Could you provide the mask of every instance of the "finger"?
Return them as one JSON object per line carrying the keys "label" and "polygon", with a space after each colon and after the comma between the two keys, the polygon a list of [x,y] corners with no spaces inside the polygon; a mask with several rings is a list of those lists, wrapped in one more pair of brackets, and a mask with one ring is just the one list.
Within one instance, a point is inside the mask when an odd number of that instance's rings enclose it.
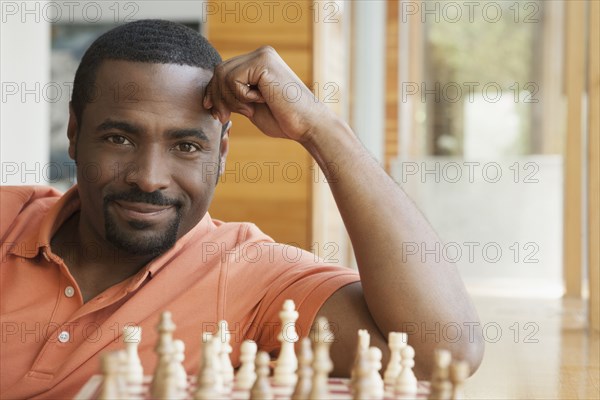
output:
{"label": "finger", "polygon": [[263,98],[254,90],[250,89],[248,85],[236,80],[228,80],[221,83],[221,88],[218,102],[214,102],[214,108],[219,114],[223,114],[223,108],[225,108],[229,111],[239,113],[249,118],[251,118],[254,113],[253,102],[260,102]]}
{"label": "finger", "polygon": [[240,81],[236,81],[236,85],[235,86],[236,90],[236,94],[242,101],[251,102],[261,103],[265,103],[264,97],[260,91],[257,86],[248,84]]}
{"label": "finger", "polygon": [[214,79],[211,79],[207,85],[205,89],[205,91],[202,104],[204,108],[208,110],[212,108],[213,107],[212,98],[213,93]]}
{"label": "finger", "polygon": [[[229,110],[233,112],[237,112],[250,118],[254,113],[254,108],[253,104],[246,99],[244,94],[241,94],[233,84],[233,88],[222,91],[221,94],[222,105]],[[220,112],[220,107],[218,109]],[[228,88],[231,86],[227,86]]]}

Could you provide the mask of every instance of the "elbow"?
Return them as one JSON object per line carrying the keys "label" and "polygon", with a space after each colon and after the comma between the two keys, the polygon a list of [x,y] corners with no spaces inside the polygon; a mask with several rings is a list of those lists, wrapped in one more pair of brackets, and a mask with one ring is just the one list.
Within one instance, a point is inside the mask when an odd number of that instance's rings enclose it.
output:
{"label": "elbow", "polygon": [[453,343],[448,343],[448,347],[452,353],[453,359],[462,360],[466,361],[469,365],[470,375],[473,375],[479,367],[483,359],[485,350],[485,342],[481,324],[475,313],[473,313],[474,318],[470,319],[470,321],[463,321],[462,326],[466,328],[460,332],[459,338]]}
{"label": "elbow", "polygon": [[485,342],[481,333],[481,329],[473,329],[481,326],[477,326],[472,328],[470,332],[464,332],[457,338],[438,338],[438,340],[426,342],[422,341],[417,345],[417,355],[421,355],[416,361],[415,372],[420,380],[429,380],[435,368],[434,356],[436,349],[444,349],[450,351],[453,360],[465,361],[469,366],[469,376],[473,375],[479,367],[483,359],[485,347]]}
{"label": "elbow", "polygon": [[482,362],[485,350],[485,341],[481,332],[481,329],[475,329],[470,337],[463,338],[452,347],[453,358],[466,361],[469,365],[470,375],[473,375],[478,369]]}
{"label": "elbow", "polygon": [[[436,349],[445,349],[451,352],[452,360],[458,360],[467,362],[469,366],[469,376],[473,375],[480,366],[483,359],[485,348],[485,341],[482,333],[481,324],[478,322],[465,322],[459,325],[469,329],[458,329],[456,336],[446,335],[442,335],[435,338],[438,340],[422,341],[416,346],[420,349],[417,353],[421,355],[420,359],[416,366],[416,372],[419,379],[424,380],[429,380],[435,367],[434,356]],[[452,323],[452,326],[460,326],[456,323]]]}

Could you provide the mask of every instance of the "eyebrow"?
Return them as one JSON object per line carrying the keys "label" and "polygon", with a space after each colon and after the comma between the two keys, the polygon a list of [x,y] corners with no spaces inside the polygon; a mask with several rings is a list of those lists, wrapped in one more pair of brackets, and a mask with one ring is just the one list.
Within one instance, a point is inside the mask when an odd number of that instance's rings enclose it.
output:
{"label": "eyebrow", "polygon": [[171,139],[182,139],[188,137],[194,137],[201,140],[206,141],[210,141],[206,134],[202,130],[198,129],[174,129],[172,130],[167,130],[166,135]]}
{"label": "eyebrow", "polygon": [[[105,131],[114,129],[133,134],[141,134],[143,130],[138,126],[128,122],[109,119],[107,119],[99,125],[97,129],[100,131]],[[201,129],[187,128],[185,129],[171,129],[166,132],[167,137],[170,139],[176,140],[189,137],[194,137],[200,140],[206,141],[210,141],[206,134]]]}
{"label": "eyebrow", "polygon": [[123,131],[129,133],[137,134],[141,133],[141,128],[135,125],[122,121],[118,121],[110,119],[107,119],[98,126],[97,130],[101,131],[105,131],[115,129]]}

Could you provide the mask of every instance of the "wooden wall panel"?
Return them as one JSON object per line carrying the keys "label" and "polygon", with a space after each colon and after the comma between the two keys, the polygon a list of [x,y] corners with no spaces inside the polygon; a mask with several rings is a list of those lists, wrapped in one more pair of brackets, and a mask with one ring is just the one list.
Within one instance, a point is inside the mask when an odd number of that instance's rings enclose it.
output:
{"label": "wooden wall panel", "polygon": [[387,5],[386,28],[386,86],[387,88],[385,102],[385,133],[384,156],[384,165],[387,172],[390,173],[390,163],[398,156],[399,120],[399,57],[399,0],[388,0]]}
{"label": "wooden wall panel", "polygon": [[590,296],[589,317],[591,327],[596,331],[600,330],[600,1],[591,1],[589,13],[588,72],[588,92],[589,106],[588,125],[589,129],[588,152],[588,234],[589,244],[588,248]]}
{"label": "wooden wall panel", "polygon": [[[351,65],[346,61],[350,59],[351,23],[351,6],[346,2],[347,6],[335,13],[335,21],[329,21],[324,18],[314,19],[313,32],[313,78],[319,85],[320,90],[316,93],[317,97],[342,118],[348,119],[350,112],[350,82]],[[312,183],[312,240],[315,253],[333,262],[348,266],[353,265],[353,255],[349,238],[342,219],[328,184],[321,172]],[[321,11],[329,11],[333,9],[330,2],[323,2]],[[320,168],[315,164],[314,169]],[[336,90],[334,95],[332,88]]]}
{"label": "wooden wall panel", "polygon": [[[257,224],[263,231],[281,243],[292,243],[308,249],[311,242],[311,188],[312,174],[310,157],[300,145],[283,139],[273,139],[264,135],[243,116],[234,115],[230,141],[230,150],[224,174],[218,186],[210,211],[213,217],[227,221],[249,221]],[[282,13],[285,4],[276,2],[250,1],[209,1],[207,5],[207,37],[225,59],[252,51],[263,45],[269,45],[275,48],[282,57],[307,85],[312,83],[312,16],[310,8],[312,2],[296,1],[294,5],[302,8],[299,15],[290,9]],[[261,9],[261,16],[257,19],[257,13],[251,8],[257,6]],[[302,171],[298,177],[298,168]]]}
{"label": "wooden wall panel", "polygon": [[585,20],[585,0],[570,0],[565,2],[566,10],[565,71],[565,83],[568,106],[567,107],[567,132],[565,152],[564,189],[564,260],[565,295],[572,297],[580,297],[582,284],[582,161],[582,97],[584,89],[585,73],[585,25],[581,22]]}

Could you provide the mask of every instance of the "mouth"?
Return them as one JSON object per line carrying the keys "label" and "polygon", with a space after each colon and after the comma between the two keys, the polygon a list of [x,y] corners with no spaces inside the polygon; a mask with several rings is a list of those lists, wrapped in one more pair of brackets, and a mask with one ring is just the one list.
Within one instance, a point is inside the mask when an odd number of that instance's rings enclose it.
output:
{"label": "mouth", "polygon": [[121,217],[127,220],[134,220],[152,222],[159,222],[164,218],[170,216],[175,209],[175,205],[156,205],[147,203],[131,202],[121,200],[112,201],[115,206],[114,208]]}

